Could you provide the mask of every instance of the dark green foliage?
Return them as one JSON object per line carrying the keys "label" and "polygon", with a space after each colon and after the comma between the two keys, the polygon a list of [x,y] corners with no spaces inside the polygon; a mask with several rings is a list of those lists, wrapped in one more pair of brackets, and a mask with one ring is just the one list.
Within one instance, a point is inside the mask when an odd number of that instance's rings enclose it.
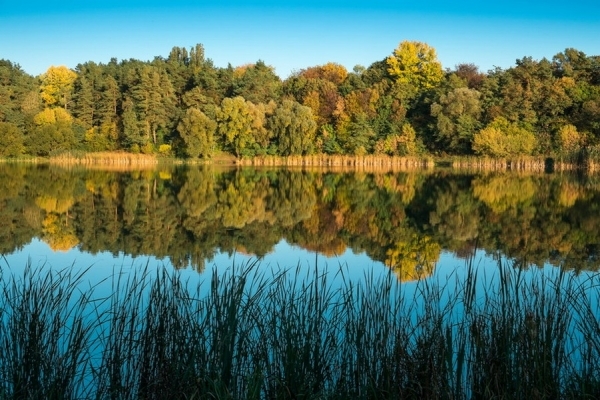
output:
{"label": "dark green foliage", "polygon": [[272,67],[267,66],[263,61],[259,60],[256,64],[250,65],[241,69],[238,76],[234,79],[231,92],[232,96],[242,96],[247,100],[255,104],[263,103],[267,103],[272,100],[278,101],[281,89],[281,80],[275,73]]}
{"label": "dark green foliage", "polygon": [[24,151],[24,136],[21,129],[15,124],[7,122],[0,122],[0,157],[16,157],[22,155]]}
{"label": "dark green foliage", "polygon": [[55,123],[38,126],[25,137],[25,145],[28,153],[37,156],[47,156],[76,149],[79,142],[76,137],[72,123],[60,121]]}

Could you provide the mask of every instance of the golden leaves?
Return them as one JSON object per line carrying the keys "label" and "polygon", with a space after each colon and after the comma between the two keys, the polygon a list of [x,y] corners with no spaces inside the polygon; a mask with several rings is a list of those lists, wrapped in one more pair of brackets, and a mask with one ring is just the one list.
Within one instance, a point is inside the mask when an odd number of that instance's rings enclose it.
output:
{"label": "golden leaves", "polygon": [[64,66],[51,66],[46,73],[42,75],[41,94],[42,100],[49,106],[63,106],[66,110],[73,88],[73,84],[78,74]]}
{"label": "golden leaves", "polygon": [[388,72],[395,78],[397,83],[409,84],[414,86],[418,89],[429,89],[435,87],[442,81],[444,74],[441,64],[437,59],[436,50],[425,43],[414,41],[402,41],[394,51],[392,55],[387,58]]}

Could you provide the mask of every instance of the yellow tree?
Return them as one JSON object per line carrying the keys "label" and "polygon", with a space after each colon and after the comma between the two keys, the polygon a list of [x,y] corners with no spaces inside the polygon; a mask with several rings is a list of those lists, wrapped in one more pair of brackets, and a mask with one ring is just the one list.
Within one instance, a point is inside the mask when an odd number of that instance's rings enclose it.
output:
{"label": "yellow tree", "polygon": [[497,117],[483,129],[476,133],[473,138],[472,147],[476,154],[494,157],[507,157],[523,155],[532,155],[537,145],[537,140],[535,136],[532,132],[517,125],[507,120],[503,117]]}
{"label": "yellow tree", "polygon": [[389,74],[395,78],[397,83],[413,85],[417,90],[429,89],[435,87],[442,81],[444,74],[441,64],[438,60],[435,49],[425,43],[414,41],[403,41],[386,60]]}
{"label": "yellow tree", "polygon": [[565,155],[570,156],[574,155],[581,147],[584,142],[582,134],[578,132],[576,127],[570,124],[561,127],[558,133],[557,142],[558,140],[558,146],[560,153]]}
{"label": "yellow tree", "polygon": [[72,119],[71,115],[66,111],[62,109],[58,108],[54,109],[46,108],[34,116],[33,120],[35,124],[39,126],[44,125],[49,125],[62,122],[67,123],[71,123]]}
{"label": "yellow tree", "polygon": [[69,103],[73,92],[73,87],[77,74],[73,71],[64,66],[51,66],[43,76],[42,74],[41,93],[42,100],[49,106],[60,106],[67,109]]}

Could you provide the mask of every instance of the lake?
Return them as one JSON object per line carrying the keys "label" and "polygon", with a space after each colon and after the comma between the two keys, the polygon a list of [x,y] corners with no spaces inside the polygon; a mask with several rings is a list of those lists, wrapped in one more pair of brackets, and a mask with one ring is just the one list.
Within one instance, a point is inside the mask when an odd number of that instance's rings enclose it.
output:
{"label": "lake", "polygon": [[600,178],[573,175],[497,173],[455,173],[451,171],[430,171],[403,173],[369,173],[252,169],[221,169],[206,167],[166,167],[155,170],[121,172],[3,164],[0,168],[0,250],[11,266],[16,268],[30,259],[33,265],[46,262],[54,267],[77,264],[105,270],[122,265],[156,263],[202,272],[208,267],[222,267],[256,258],[267,264],[286,266],[322,264],[345,264],[352,273],[394,271],[400,281],[410,281],[433,274],[437,269],[461,266],[474,254],[494,259],[507,258],[524,268],[554,266],[577,271],[596,271],[600,263],[598,252],[600,241]]}
{"label": "lake", "polygon": [[[32,370],[47,380],[25,385],[30,396],[45,395],[50,388],[70,388],[68,398],[116,395],[122,398],[153,398],[229,392],[232,398],[267,398],[297,389],[329,396],[364,397],[365,390],[383,395],[401,387],[421,397],[448,390],[455,398],[545,390],[550,398],[582,390],[593,395],[600,386],[600,329],[598,325],[600,216],[600,178],[591,175],[460,172],[442,169],[388,173],[176,166],[134,171],[116,171],[36,165],[0,164],[0,287],[3,291],[0,333],[19,345],[0,347],[0,375],[28,371],[14,360],[34,358]],[[0,380],[0,393],[17,393],[20,381]],[[165,269],[187,283],[184,290],[160,273]],[[35,326],[56,327],[56,336],[37,335]],[[80,340],[72,339],[78,322],[87,329]],[[40,348],[52,350],[47,363],[39,361]],[[148,277],[158,278],[158,286],[138,284]],[[63,293],[85,293],[82,303]],[[490,361],[504,359],[501,371]],[[82,271],[83,279],[72,284],[70,280]],[[64,374],[70,382],[55,383]],[[36,351],[27,351],[31,343],[37,343]],[[56,273],[51,280],[43,271]],[[424,376],[422,368],[434,368]],[[54,365],[65,365],[65,373]]]}

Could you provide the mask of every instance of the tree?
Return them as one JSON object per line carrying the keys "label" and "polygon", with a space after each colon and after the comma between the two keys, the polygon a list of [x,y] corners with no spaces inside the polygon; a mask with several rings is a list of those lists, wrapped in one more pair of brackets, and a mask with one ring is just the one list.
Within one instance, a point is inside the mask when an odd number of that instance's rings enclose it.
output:
{"label": "tree", "polygon": [[15,157],[23,154],[24,150],[23,140],[24,141],[23,133],[16,124],[5,122],[0,122],[0,157]]}
{"label": "tree", "polygon": [[561,155],[569,157],[575,156],[577,152],[581,149],[584,141],[582,135],[578,132],[576,127],[572,125],[568,124],[560,128],[557,139],[558,139],[558,148]]}
{"label": "tree", "polygon": [[430,89],[438,85],[442,81],[444,74],[441,64],[438,60],[435,49],[424,43],[413,41],[402,41],[394,51],[392,55],[387,58],[388,73],[394,78],[397,83],[408,84],[415,87],[418,90],[423,90]]}
{"label": "tree", "polygon": [[57,67],[51,66],[41,78],[42,82],[40,87],[42,100],[49,106],[61,106],[66,110],[71,100],[74,83],[78,75],[73,71],[64,66],[59,66]]}
{"label": "tree", "polygon": [[259,60],[256,64],[239,67],[234,71],[234,78],[232,86],[232,96],[243,96],[246,100],[256,104],[263,103],[267,103],[272,100],[278,100],[281,90],[281,80],[275,73],[273,67],[267,66],[263,61]]}
{"label": "tree", "polygon": [[62,122],[70,124],[73,120],[71,115],[63,109],[59,108],[46,108],[34,116],[34,123],[39,126],[53,124]]}
{"label": "tree", "polygon": [[460,78],[465,80],[468,88],[473,89],[479,89],[483,83],[485,79],[485,74],[481,73],[476,65],[472,63],[460,63],[455,68],[454,74]]}
{"label": "tree", "polygon": [[75,99],[74,114],[83,125],[88,129],[94,126],[96,114],[96,109],[97,103],[95,97],[96,94],[94,90],[93,84],[85,75],[81,75],[75,82],[75,92],[74,97]]}
{"label": "tree", "polygon": [[477,154],[495,157],[506,157],[522,155],[532,155],[536,147],[536,138],[532,132],[520,127],[516,124],[510,122],[502,117],[498,117],[483,129],[474,135],[472,148]]}
{"label": "tree", "polygon": [[66,121],[58,121],[54,123],[46,123],[38,126],[26,136],[25,141],[26,148],[28,153],[37,156],[47,156],[52,153],[71,150],[75,147],[76,141],[75,134],[71,123]]}
{"label": "tree", "polygon": [[446,151],[464,154],[470,152],[471,142],[474,134],[480,127],[479,119],[481,112],[480,100],[481,95],[476,89],[463,88],[455,88],[448,93],[441,96],[437,103],[431,104],[431,115],[437,119],[436,124],[435,137],[441,148]]}
{"label": "tree", "polygon": [[135,100],[135,107],[140,120],[146,124],[146,137],[150,139],[154,145],[158,144],[157,133],[158,130],[167,126],[174,107],[174,91],[168,76],[162,71],[155,67],[145,66],[138,70],[139,78],[138,84],[132,90],[133,99]]}
{"label": "tree", "polygon": [[364,155],[371,151],[371,142],[375,135],[373,129],[364,114],[359,114],[353,121],[349,123],[346,129],[346,134],[344,146],[349,154],[360,155]]}
{"label": "tree", "polygon": [[344,82],[348,75],[348,72],[345,67],[336,63],[330,62],[320,66],[312,67],[300,71],[299,75],[307,79],[319,79],[328,81],[333,83],[334,85],[339,86]]}
{"label": "tree", "polygon": [[185,116],[178,125],[177,129],[185,144],[185,152],[188,157],[197,158],[210,158],[214,149],[214,145],[215,141],[214,136],[217,126],[216,122],[212,120],[201,111],[195,108],[189,108],[186,112]]}
{"label": "tree", "polygon": [[227,98],[223,99],[221,106],[217,113],[218,130],[219,134],[223,136],[225,144],[237,157],[240,157],[245,149],[253,144],[252,127],[252,117],[249,106],[243,97],[238,96],[234,98]]}
{"label": "tree", "polygon": [[20,66],[9,61],[0,59],[0,122],[10,122],[16,124],[19,128],[23,129],[25,125],[26,116],[24,111],[21,106],[31,92],[37,94],[37,86],[34,79],[21,70]]}
{"label": "tree", "polygon": [[284,100],[269,119],[268,126],[273,132],[278,144],[278,148],[281,155],[308,154],[313,150],[315,135],[317,126],[315,122],[310,108],[290,100]]}

